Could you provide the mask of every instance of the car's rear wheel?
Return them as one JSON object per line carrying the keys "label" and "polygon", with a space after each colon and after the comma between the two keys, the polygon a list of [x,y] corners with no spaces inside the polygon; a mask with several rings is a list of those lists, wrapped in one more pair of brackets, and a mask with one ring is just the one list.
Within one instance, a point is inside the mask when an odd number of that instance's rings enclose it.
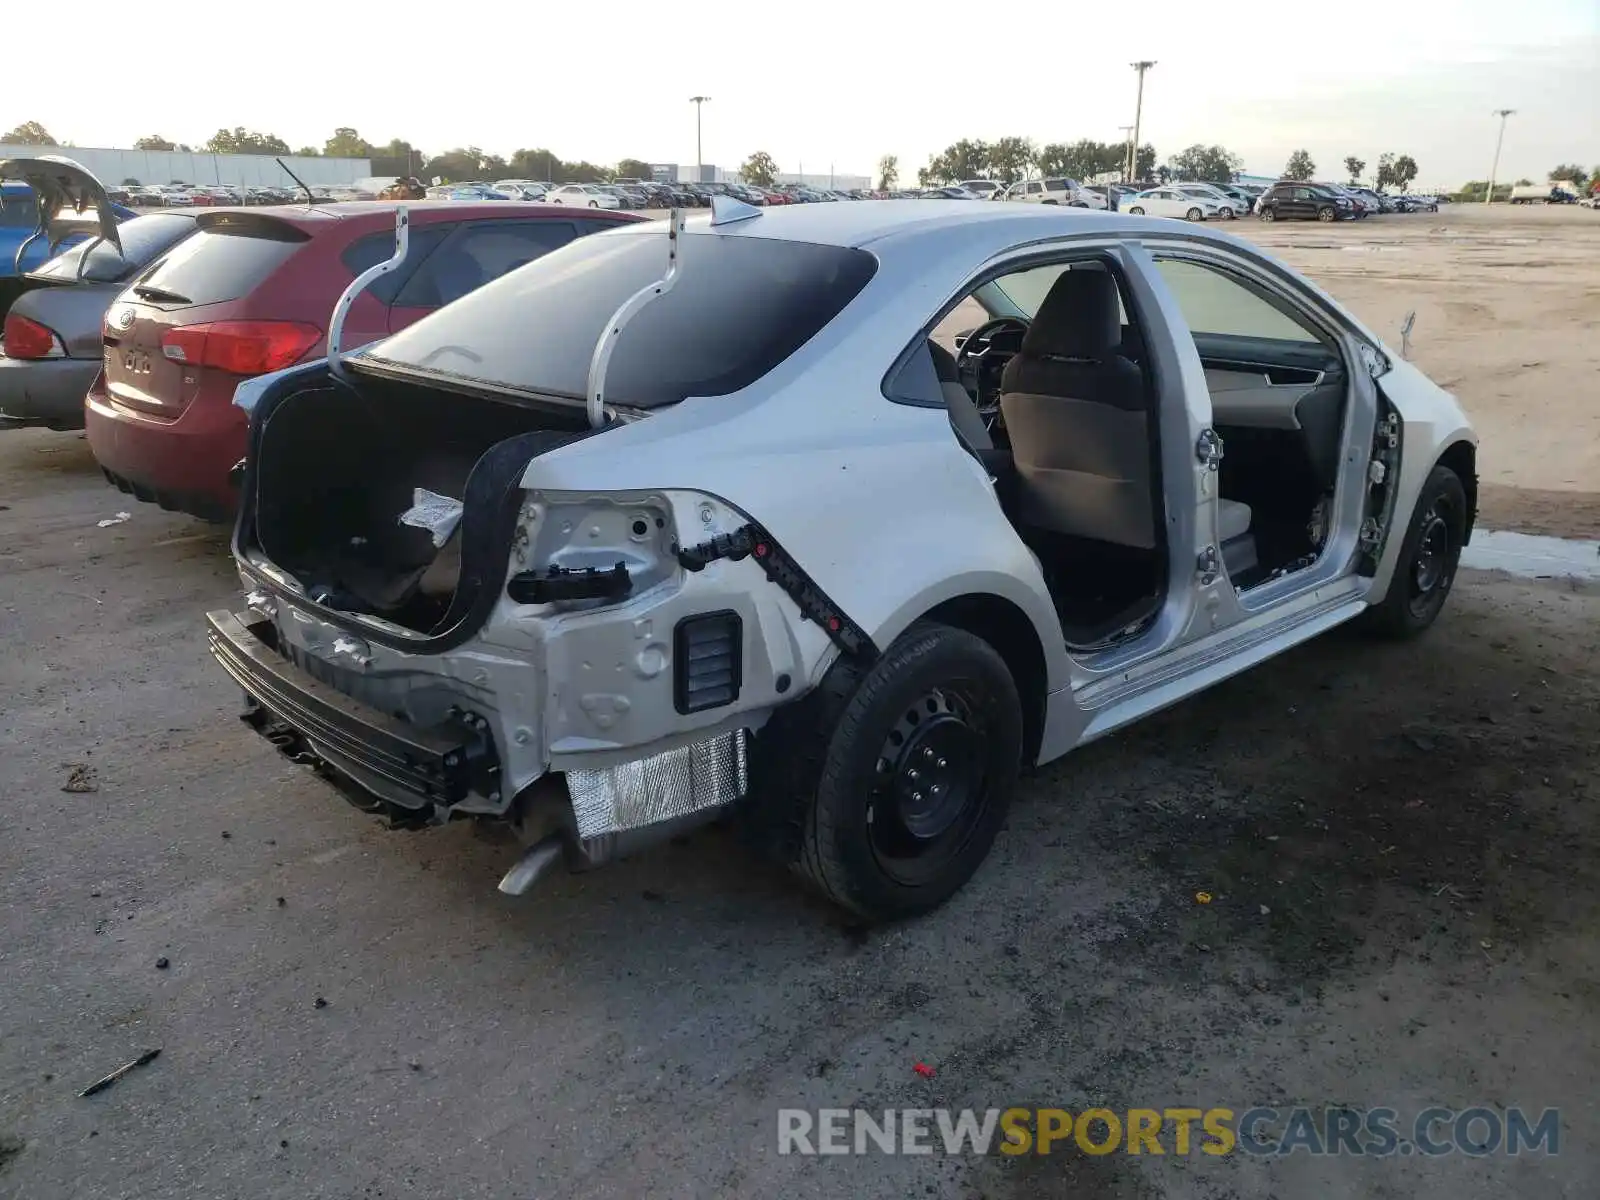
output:
{"label": "car's rear wheel", "polygon": [[1145,215],[1145,208],[1138,206],[1134,206],[1128,210],[1131,215]]}
{"label": "car's rear wheel", "polygon": [[1334,209],[1330,207],[1323,207],[1318,210],[1318,220],[1325,222],[1333,222],[1336,218],[1336,214]]}
{"label": "car's rear wheel", "polygon": [[1192,222],[1196,221],[1200,221],[1204,219],[1204,215],[1201,208],[1195,207],[1189,209],[1186,214],[1186,219]]}
{"label": "car's rear wheel", "polygon": [[588,202],[588,206],[592,208],[599,208],[598,201],[592,200]]}
{"label": "car's rear wheel", "polygon": [[779,846],[796,871],[827,898],[869,920],[890,920],[929,911],[968,882],[987,854],[1003,822],[1019,772],[1022,747],[1022,711],[1016,685],[1003,659],[987,642],[958,628],[919,622],[865,669],[842,659],[815,692],[775,715],[758,737],[754,757],[757,802],[793,829]]}
{"label": "car's rear wheel", "polygon": [[1467,508],[1464,486],[1452,469],[1441,465],[1433,468],[1419,493],[1386,597],[1367,611],[1367,624],[1376,632],[1398,639],[1417,635],[1430,626],[1438,616],[1451,590],[1465,539]]}

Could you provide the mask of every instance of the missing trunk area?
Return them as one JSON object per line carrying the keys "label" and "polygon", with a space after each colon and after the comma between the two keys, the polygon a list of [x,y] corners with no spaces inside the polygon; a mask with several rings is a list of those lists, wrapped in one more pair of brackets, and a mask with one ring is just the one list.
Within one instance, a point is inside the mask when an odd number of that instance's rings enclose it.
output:
{"label": "missing trunk area", "polygon": [[359,391],[329,383],[300,389],[279,399],[263,412],[254,445],[252,523],[255,545],[276,567],[292,575],[314,601],[344,612],[371,615],[437,638],[482,623],[504,583],[521,497],[520,480],[530,460],[589,435],[582,410],[567,415],[391,381],[363,381]]}

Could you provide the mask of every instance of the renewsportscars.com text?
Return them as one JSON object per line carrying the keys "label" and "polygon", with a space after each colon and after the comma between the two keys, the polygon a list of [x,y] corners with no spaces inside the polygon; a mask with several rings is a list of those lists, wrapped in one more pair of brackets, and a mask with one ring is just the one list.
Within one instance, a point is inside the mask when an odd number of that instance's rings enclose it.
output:
{"label": "renewsportscars.com text", "polygon": [[1546,1108],[1534,1116],[1521,1109],[1427,1107],[1406,1118],[1396,1108],[1255,1107],[1237,1112],[1229,1108],[1104,1109],[1012,1108],[1002,1109],[780,1109],[777,1115],[778,1153],[809,1155],[885,1154],[1012,1155],[1060,1153],[1158,1155],[1305,1155],[1403,1156],[1560,1154],[1560,1112]]}

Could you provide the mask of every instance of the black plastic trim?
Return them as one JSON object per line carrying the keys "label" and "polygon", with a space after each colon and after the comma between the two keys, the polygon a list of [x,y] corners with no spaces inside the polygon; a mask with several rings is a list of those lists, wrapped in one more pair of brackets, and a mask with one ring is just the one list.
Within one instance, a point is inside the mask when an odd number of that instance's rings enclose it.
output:
{"label": "black plastic trim", "polygon": [[[743,622],[739,614],[732,610],[721,610],[682,618],[674,628],[674,702],[677,713],[686,714],[727,706],[738,699],[742,685]],[[727,683],[697,686],[692,675],[694,642],[697,635],[710,628],[728,643],[730,659],[729,669],[731,677]]]}

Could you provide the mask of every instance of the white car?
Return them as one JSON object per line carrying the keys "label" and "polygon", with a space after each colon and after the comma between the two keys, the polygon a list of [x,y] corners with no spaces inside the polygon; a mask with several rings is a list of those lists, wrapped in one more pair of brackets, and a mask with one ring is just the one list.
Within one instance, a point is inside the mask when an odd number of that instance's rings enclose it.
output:
{"label": "white car", "polygon": [[[1421,634],[1444,608],[1476,509],[1476,436],[1458,404],[1327,294],[1250,242],[1119,214],[901,201],[760,209],[719,197],[708,215],[632,224],[572,241],[359,351],[241,382],[251,432],[234,547],[246,594],[241,610],[208,613],[210,650],[245,694],[248,723],[370,809],[416,825],[464,817],[508,823],[529,845],[499,886],[518,895],[558,862],[584,868],[724,814],[833,901],[871,920],[935,907],[977,872],[1002,824],[1019,776],[1348,621],[1397,637]],[[1069,837],[1075,812],[1066,797],[1053,819]]]}
{"label": "white car", "polygon": [[973,179],[959,182],[958,186],[971,193],[977,198],[988,200],[996,199],[1006,188],[998,181],[986,179]]}
{"label": "white car", "polygon": [[1074,179],[1062,177],[1039,180],[1025,180],[1012,184],[1003,197],[1008,200],[1042,204],[1095,209],[1106,209],[1106,201],[1085,188]]}
{"label": "white car", "polygon": [[1172,186],[1145,190],[1127,198],[1124,207],[1129,214],[1176,217],[1192,221],[1222,218],[1222,206],[1217,200],[1192,196]]}
{"label": "white car", "polygon": [[1242,206],[1243,202],[1211,185],[1202,183],[1185,183],[1173,183],[1170,190],[1175,190],[1186,196],[1211,201],[1217,205],[1219,217],[1229,220],[1236,219]]}
{"label": "white car", "polygon": [[542,200],[549,190],[549,185],[537,181],[518,179],[506,179],[495,182],[494,187],[498,190],[504,191],[508,189],[515,194],[513,198],[534,201]]}
{"label": "white car", "polygon": [[558,186],[549,191],[544,198],[545,203],[604,209],[616,209],[622,207],[622,201],[618,196],[603,191],[595,185],[587,184],[568,184]]}

